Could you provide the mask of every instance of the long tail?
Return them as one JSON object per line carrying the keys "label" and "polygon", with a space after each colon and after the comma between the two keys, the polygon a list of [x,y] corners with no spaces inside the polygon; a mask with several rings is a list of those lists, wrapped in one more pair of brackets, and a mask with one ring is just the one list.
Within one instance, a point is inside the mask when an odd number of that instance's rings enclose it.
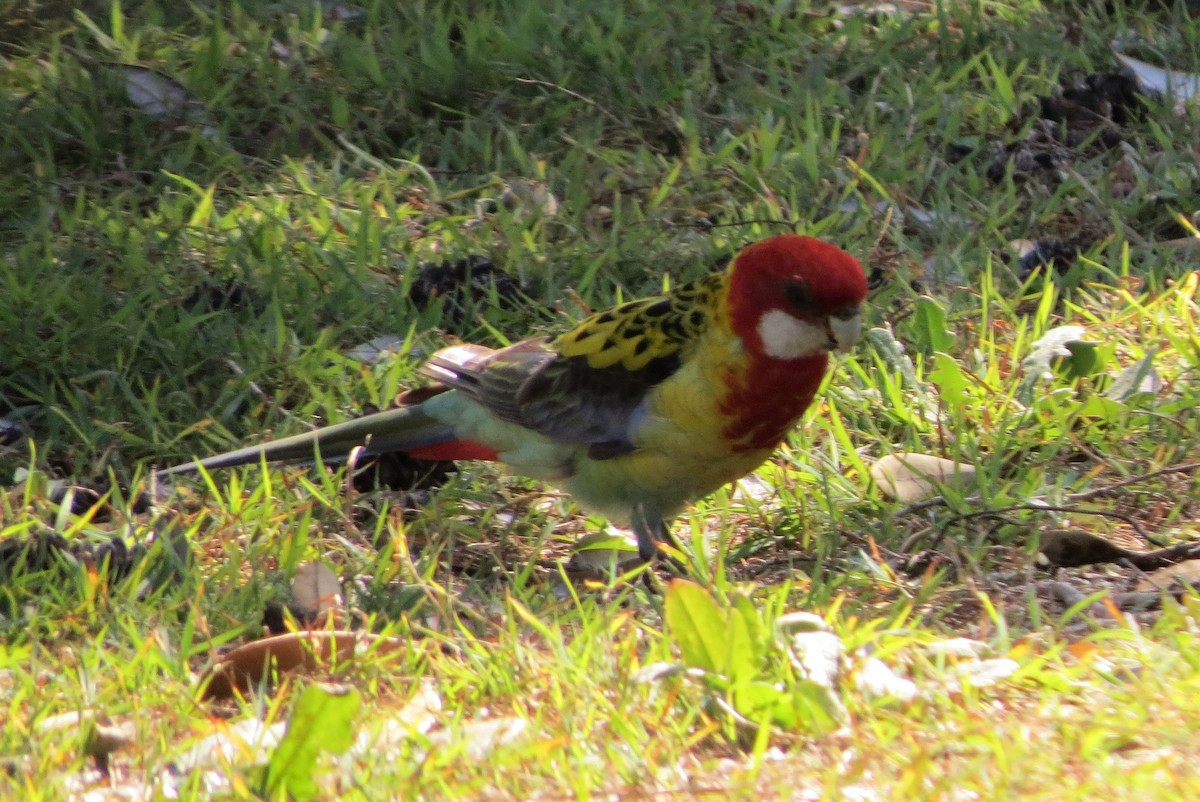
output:
{"label": "long tail", "polygon": [[423,411],[419,403],[379,412],[310,432],[236,450],[161,470],[155,474],[160,477],[196,471],[200,469],[211,470],[267,461],[314,461],[334,462],[346,459],[356,447],[362,446],[364,456],[403,451],[414,458],[429,460],[496,459],[496,451],[480,444],[458,439],[452,428]]}

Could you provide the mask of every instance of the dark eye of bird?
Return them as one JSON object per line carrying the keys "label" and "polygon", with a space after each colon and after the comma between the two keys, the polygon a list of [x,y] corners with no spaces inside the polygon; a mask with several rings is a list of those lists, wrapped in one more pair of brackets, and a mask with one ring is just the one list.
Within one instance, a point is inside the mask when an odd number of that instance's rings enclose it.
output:
{"label": "dark eye of bird", "polygon": [[805,283],[798,281],[790,281],[785,286],[785,292],[789,301],[796,309],[804,311],[810,310],[813,306],[813,300]]}

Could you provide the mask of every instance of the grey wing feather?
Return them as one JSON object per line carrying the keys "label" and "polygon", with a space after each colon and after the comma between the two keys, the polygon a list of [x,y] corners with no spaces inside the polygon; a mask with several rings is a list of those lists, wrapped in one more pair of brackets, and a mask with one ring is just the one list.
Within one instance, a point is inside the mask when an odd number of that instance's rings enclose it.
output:
{"label": "grey wing feather", "polygon": [[628,435],[640,413],[647,391],[677,368],[677,358],[652,363],[645,371],[632,372],[618,367],[599,369],[591,368],[584,357],[567,357],[550,348],[546,338],[520,342],[496,352],[476,346],[458,346],[436,353],[422,369],[423,374],[469,394],[499,418],[513,422],[560,441],[589,445],[589,454],[595,459],[609,459],[636,450]]}

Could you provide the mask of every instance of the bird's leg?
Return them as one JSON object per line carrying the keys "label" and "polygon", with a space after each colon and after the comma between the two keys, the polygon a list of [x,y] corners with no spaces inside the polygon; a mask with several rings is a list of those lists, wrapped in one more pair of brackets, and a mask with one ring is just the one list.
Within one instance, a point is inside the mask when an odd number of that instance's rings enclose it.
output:
{"label": "bird's leg", "polygon": [[634,506],[631,516],[630,523],[637,539],[639,556],[645,563],[650,563],[660,556],[667,556],[670,563],[677,568],[682,568],[682,563],[670,556],[664,554],[661,548],[663,544],[682,551],[680,544],[661,515],[647,509],[645,505],[639,503]]}

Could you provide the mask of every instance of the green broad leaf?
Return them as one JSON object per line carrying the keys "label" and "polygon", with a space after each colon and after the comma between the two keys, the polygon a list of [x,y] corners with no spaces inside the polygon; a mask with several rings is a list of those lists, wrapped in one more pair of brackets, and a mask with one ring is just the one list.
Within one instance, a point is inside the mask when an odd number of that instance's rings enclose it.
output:
{"label": "green broad leaf", "polygon": [[746,625],[756,660],[764,656],[767,649],[767,642],[772,636],[773,630],[763,618],[763,611],[747,593],[739,591],[730,594],[730,598],[734,608],[739,612]]}
{"label": "green broad leaf", "polygon": [[766,682],[742,682],[733,687],[732,702],[735,709],[742,715],[752,721],[762,723],[769,722],[792,731],[800,724],[788,691]]}
{"label": "green broad leaf", "polygon": [[786,730],[820,734],[829,732],[837,728],[844,717],[844,709],[832,690],[807,680],[800,680],[794,685],[782,688],[766,682],[746,682],[737,684],[733,689],[731,701],[740,714],[753,721],[771,723]]}
{"label": "green broad leaf", "polygon": [[970,385],[966,375],[957,360],[944,353],[934,353],[935,368],[929,375],[929,380],[938,387],[941,400],[951,407],[960,408],[969,401],[967,389]]}
{"label": "green broad leaf", "polygon": [[727,668],[730,643],[726,615],[709,592],[697,584],[677,579],[671,582],[667,590],[664,603],[664,615],[671,633],[679,645],[685,665],[713,672],[722,672]]}
{"label": "green broad leaf", "polygon": [[808,680],[801,680],[789,689],[792,706],[799,727],[809,732],[822,733],[831,732],[839,726],[845,715],[843,706],[833,689]]}
{"label": "green broad leaf", "polygon": [[281,790],[293,799],[310,800],[317,796],[319,788],[314,776],[318,757],[324,752],[340,755],[354,743],[353,722],[361,706],[361,695],[354,687],[314,684],[305,688],[298,698],[285,734],[271,757],[263,777],[264,796],[269,799],[279,798]]}
{"label": "green broad leaf", "polygon": [[1128,407],[1124,404],[1111,398],[1097,395],[1090,395],[1079,408],[1077,414],[1081,417],[1098,419],[1110,423],[1115,423],[1119,420],[1121,415],[1128,411]]}
{"label": "green broad leaf", "polygon": [[1101,367],[1101,361],[1096,344],[1084,341],[1075,341],[1064,344],[1070,356],[1063,357],[1056,365],[1056,370],[1070,380],[1092,375],[1099,371]]}
{"label": "green broad leaf", "polygon": [[913,314],[909,322],[909,330],[916,348],[925,353],[948,351],[953,345],[956,336],[946,326],[946,310],[934,299],[928,296],[920,296],[916,302]]}
{"label": "green broad leaf", "polygon": [[756,674],[758,662],[752,634],[752,622],[747,620],[747,616],[740,608],[734,607],[727,613],[727,641],[725,647],[725,656],[724,672],[734,682],[747,680]]}

